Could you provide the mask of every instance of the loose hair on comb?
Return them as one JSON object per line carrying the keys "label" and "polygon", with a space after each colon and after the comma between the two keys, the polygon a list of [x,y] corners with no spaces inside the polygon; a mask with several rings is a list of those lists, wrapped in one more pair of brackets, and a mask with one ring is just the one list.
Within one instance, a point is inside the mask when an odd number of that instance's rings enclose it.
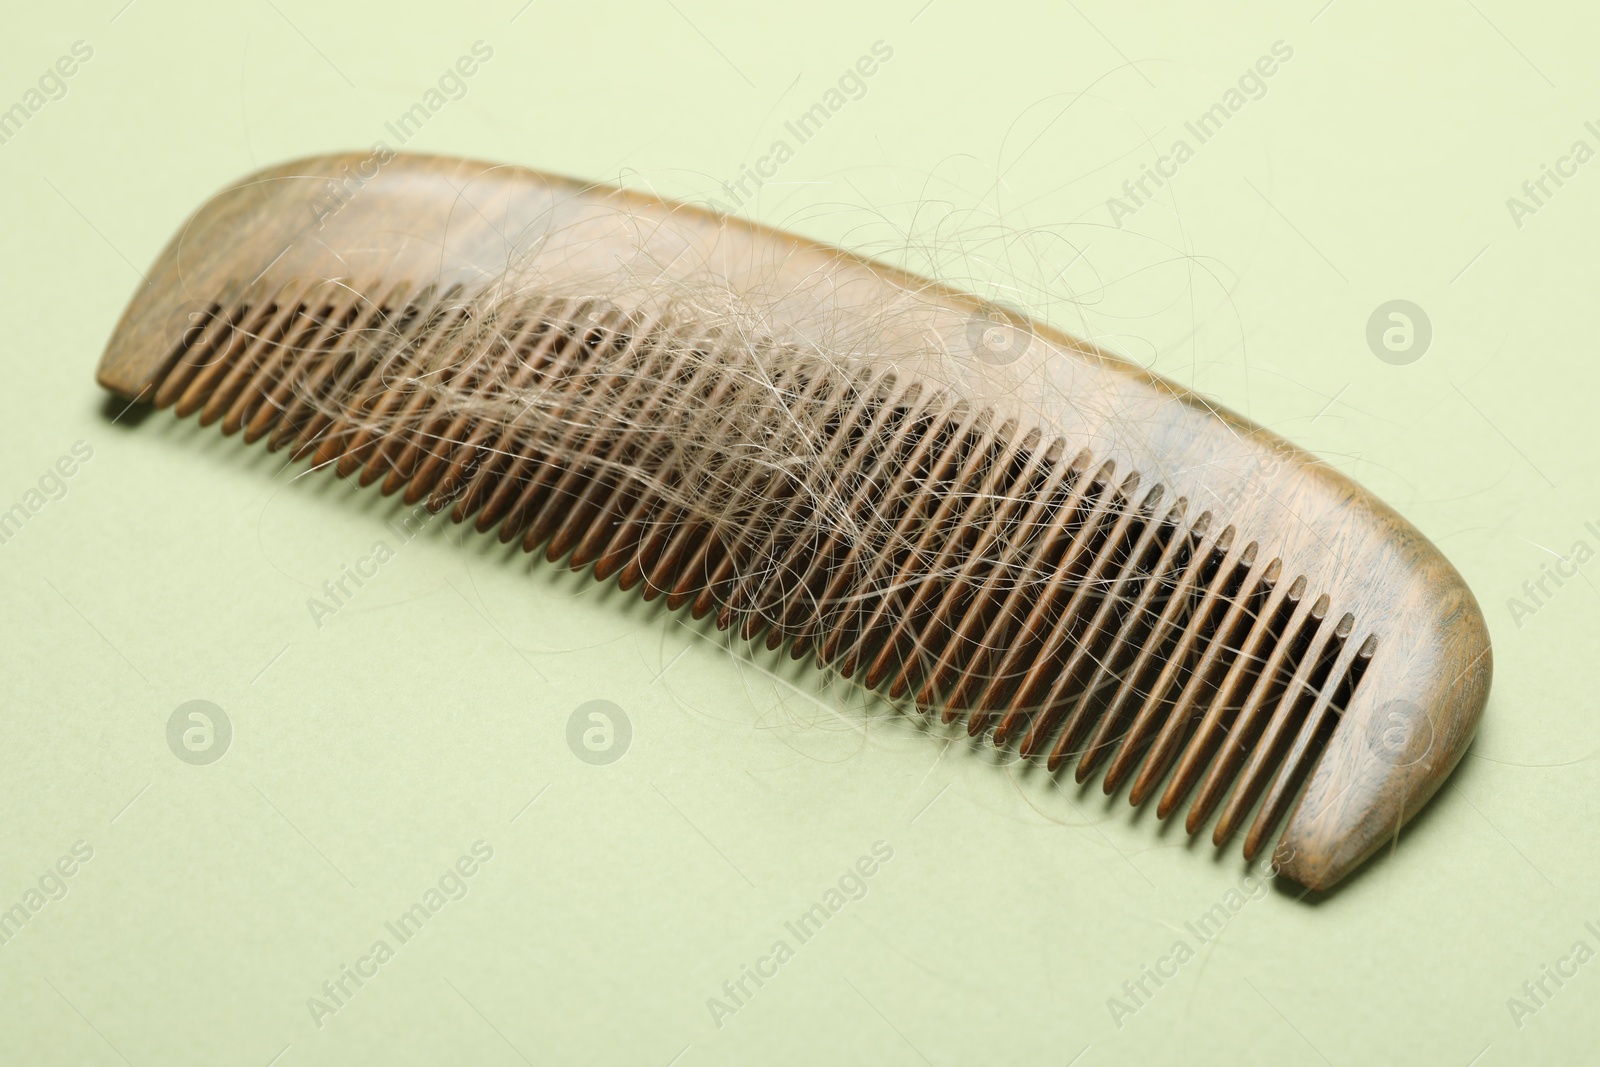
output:
{"label": "loose hair on comb", "polygon": [[1489,685],[1489,649],[1480,611],[1460,577],[1418,531],[1358,486],[1275,435],[1124,360],[966,294],[800,238],[618,189],[459,160],[400,155],[314,234],[296,207],[303,188],[351,161],[327,156],[262,173],[210,201],[169,246],[113,335],[98,376],[114,392],[176,410],[435,509],[697,616],[950,721],[1084,779],[1104,768],[1103,786],[1168,816],[1186,801],[1189,833],[1209,825],[1219,846],[1242,829],[1252,860],[1278,833],[1275,869],[1313,889],[1331,886],[1382,845],[1443,781],[1470,741]]}

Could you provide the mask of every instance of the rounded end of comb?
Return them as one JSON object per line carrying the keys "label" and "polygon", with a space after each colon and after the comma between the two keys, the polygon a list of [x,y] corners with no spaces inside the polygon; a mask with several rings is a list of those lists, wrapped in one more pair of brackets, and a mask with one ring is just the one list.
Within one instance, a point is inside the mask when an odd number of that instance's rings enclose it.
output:
{"label": "rounded end of comb", "polygon": [[1476,599],[1450,564],[1431,550],[1411,586],[1410,608],[1393,619],[1303,792],[1272,858],[1278,874],[1318,892],[1331,888],[1378,851],[1397,844],[1402,827],[1426,804],[1466,752],[1486,705],[1492,674],[1492,653],[1486,622]]}

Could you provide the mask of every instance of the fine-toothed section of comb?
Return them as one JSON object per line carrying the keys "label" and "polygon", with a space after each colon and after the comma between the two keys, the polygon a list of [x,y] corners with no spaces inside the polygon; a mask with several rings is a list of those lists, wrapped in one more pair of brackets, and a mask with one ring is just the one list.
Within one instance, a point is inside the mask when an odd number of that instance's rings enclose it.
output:
{"label": "fine-toothed section of comb", "polygon": [[[1092,478],[1082,476],[1090,457],[1083,451],[1074,460],[1055,492],[1046,497],[1046,510],[1037,517],[1042,530],[1003,601],[986,604],[988,622],[972,651],[972,668],[952,675],[932,677],[923,692],[929,703],[942,703],[944,721],[953,721],[963,707],[972,706],[968,730],[974,737],[992,722],[992,711],[1006,711],[995,733],[997,744],[1004,744],[1023,711],[1010,696],[1019,683],[1026,690],[1026,668],[1042,654],[1048,657],[1074,640],[1085,608],[1103,590],[1117,545],[1138,511],[1128,503],[1141,476],[1131,473],[1119,489],[1113,484],[1114,464],[1106,462]],[[964,630],[975,634],[985,615],[979,613]],[[1149,499],[1158,498],[1162,489],[1156,487]]]}
{"label": "fine-toothed section of comb", "polygon": [[[231,366],[226,376],[209,394],[196,392],[187,397],[191,404],[203,404],[203,416],[219,419],[222,432],[231,435],[243,428],[265,396],[261,381],[267,380],[292,347],[315,326],[307,320],[315,315],[315,309],[309,315],[303,299],[317,297],[316,287],[302,284],[284,289],[264,305],[268,312],[258,327],[241,333],[242,348],[230,358]],[[254,440],[256,435],[247,433],[246,440]]]}
{"label": "fine-toothed section of comb", "polygon": [[[686,504],[671,508],[661,523],[668,534],[646,580],[644,595],[648,598],[664,593],[669,611],[695,599],[726,559],[742,551],[760,533],[758,524],[777,500],[787,499],[787,495],[774,490],[791,488],[775,466],[761,461],[735,465],[727,476],[730,506],[712,520]],[[846,383],[832,376],[806,373],[806,369],[797,363],[782,367],[770,380],[776,395],[783,396],[792,410],[825,408],[846,392]],[[697,603],[697,618],[711,607]],[[719,358],[713,349],[711,360]]]}
{"label": "fine-toothed section of comb", "polygon": [[343,286],[327,286],[311,293],[302,305],[300,329],[287,334],[292,340],[280,344],[277,359],[265,361],[253,380],[252,387],[261,398],[247,413],[243,434],[246,442],[255,442],[272,429],[274,437],[288,439],[299,427],[292,416],[311,395],[307,384],[323,367],[337,359],[336,352],[340,343],[350,337],[350,330],[362,312],[362,300],[358,294]]}
{"label": "fine-toothed section of comb", "polygon": [[544,544],[547,559],[554,561],[567,554],[583,530],[583,524],[597,506],[603,511],[621,479],[625,495],[635,492],[627,472],[651,463],[643,459],[661,428],[660,398],[656,393],[662,383],[676,381],[686,354],[659,332],[657,319],[630,326],[615,312],[605,312],[591,329],[576,334],[571,345],[574,357],[595,365],[594,372],[572,376],[587,382],[574,402],[588,409],[602,408],[609,414],[593,426],[576,417],[549,449],[532,484],[543,482],[540,506],[525,513],[524,551],[532,551]]}
{"label": "fine-toothed section of comb", "polygon": [[[874,650],[891,648],[886,632],[902,633],[907,603],[917,598],[924,579],[931,575],[935,561],[947,558],[953,537],[967,532],[960,524],[962,515],[982,506],[974,499],[990,468],[1008,452],[1014,459],[1019,445],[1006,439],[1013,437],[1011,423],[996,428],[992,421],[975,415],[952,434],[934,479],[924,486],[920,498],[913,500],[896,533],[875,563],[889,565],[877,568],[858,594],[860,616],[866,617],[859,625],[847,620],[841,627],[853,629],[853,638],[839,663],[839,672],[844,677],[853,677],[862,660]],[[866,687],[872,688],[890,664],[882,655],[873,657],[881,665],[878,678],[865,678]]]}
{"label": "fine-toothed section of comb", "polygon": [[1268,675],[1261,680],[1264,696],[1242,709],[1235,733],[1245,764],[1213,830],[1214,843],[1226,843],[1258,800],[1270,777],[1278,770],[1283,752],[1279,742],[1317,673],[1326,673],[1325,657],[1337,622],[1329,614],[1329,598],[1324,594],[1309,605],[1303,616],[1297,614],[1288,655],[1276,665],[1269,661]]}
{"label": "fine-toothed section of comb", "polygon": [[[933,665],[924,673],[917,699],[925,707],[942,707],[942,719],[950,723],[965,706],[970,682],[988,673],[990,656],[1010,646],[1009,612],[1038,600],[1052,575],[1082,582],[1074,562],[1093,537],[1072,538],[1068,532],[1075,522],[1080,531],[1092,531],[1095,525],[1081,515],[1089,487],[1107,485],[1113,465],[1105,464],[1096,480],[1081,476],[1089,454],[1082,450],[1065,463],[1066,443],[1058,440],[1037,451],[1040,459],[997,510],[996,520],[968,553],[957,578],[944,591],[932,617],[943,621],[934,641],[925,642],[924,659]],[[976,736],[990,721],[981,702],[970,710],[969,731]],[[909,663],[896,682],[905,680]]]}
{"label": "fine-toothed section of comb", "polygon": [[1036,513],[1038,504],[1060,476],[1062,441],[1041,448],[1038,431],[1019,436],[1019,454],[1006,454],[993,468],[958,521],[961,535],[952,530],[945,549],[931,571],[932,580],[919,583],[918,595],[901,619],[909,647],[900,657],[900,669],[890,677],[889,695],[897,699],[913,687],[933,684],[946,655],[956,650],[958,623],[970,609],[974,589],[1007,579],[1016,555],[1027,558],[1029,521]]}
{"label": "fine-toothed section of comb", "polygon": [[[759,618],[746,618],[734,598],[747,587],[740,582],[740,576],[769,577],[773,559],[786,548],[786,535],[801,523],[802,497],[789,474],[778,465],[750,464],[732,499],[748,503],[732,512],[714,535],[703,538],[704,555],[684,566],[667,599],[669,610],[692,600],[691,614],[700,619],[720,603],[726,606],[717,621],[721,629],[733,625],[736,615],[751,626],[750,638],[761,628]],[[847,376],[800,374],[800,411],[811,405],[817,410],[818,471],[836,472],[843,454],[870,406]]]}
{"label": "fine-toothed section of comb", "polygon": [[886,423],[880,439],[869,439],[873,447],[869,466],[864,456],[861,475],[848,495],[840,492],[835,522],[824,522],[814,536],[817,543],[809,552],[794,553],[802,565],[785,572],[785,585],[756,609],[776,612],[776,621],[768,633],[767,648],[776,650],[787,638],[793,659],[800,659],[811,650],[814,633],[838,613],[835,602],[862,555],[866,542],[851,533],[871,525],[892,528],[905,507],[907,483],[915,478],[921,462],[932,442],[930,402],[937,402],[921,382],[912,381],[884,407]]}
{"label": "fine-toothed section of comb", "polygon": [[396,414],[384,429],[381,442],[367,463],[373,478],[383,476],[381,492],[389,496],[405,487],[407,500],[413,503],[428,491],[428,480],[419,477],[425,459],[443,458],[453,442],[441,436],[450,424],[451,412],[439,410],[437,400],[441,391],[448,391],[461,404],[484,400],[493,386],[491,370],[505,355],[502,329],[509,328],[513,337],[520,334],[514,311],[506,323],[476,317],[470,308],[465,307],[441,329],[450,333],[434,351],[419,351],[417,367],[401,371],[402,381],[386,383],[391,391],[410,394],[395,401]]}
{"label": "fine-toothed section of comb", "polygon": [[[1030,726],[1019,750],[1024,757],[1033,757],[1064,709],[1058,696],[1082,680],[1081,669],[1110,636],[1130,582],[1136,585],[1149,563],[1146,553],[1160,524],[1147,518],[1165,491],[1153,486],[1141,507],[1131,502],[1141,476],[1131,473],[1119,488],[1112,489],[1112,464],[1105,464],[1098,477],[1076,491],[1080,500],[1088,485],[1101,489],[1091,500],[1088,518],[1074,529],[1066,522],[1076,514],[1074,500],[1059,508],[1050,539],[1069,538],[1059,556],[1046,556],[1047,567],[1036,597],[1019,599],[1019,589],[1001,609],[983,643],[997,665],[959,683],[947,698],[947,715],[960,706],[972,684],[985,683],[975,702],[983,721],[976,714],[969,730],[987,725],[989,712],[1004,710],[993,735],[996,745],[1006,745],[1020,726]],[[1050,697],[1040,706],[1032,702],[1041,685],[1054,676]]]}
{"label": "fine-toothed section of comb", "polygon": [[[576,350],[597,353],[610,349],[612,369],[587,396],[586,403],[604,403],[613,413],[609,424],[589,429],[576,420],[553,452],[574,457],[551,490],[550,505],[530,523],[522,543],[529,552],[544,542],[547,559],[555,561],[574,549],[593,531],[608,528],[607,517],[620,512],[647,491],[629,472],[641,466],[653,466],[647,456],[663,413],[658,382],[678,380],[690,356],[684,348],[666,342],[659,318],[628,324],[617,311],[596,311],[594,326],[573,339]],[[570,565],[577,570],[600,549],[592,538],[587,549],[574,552]]]}
{"label": "fine-toothed section of comb", "polygon": [[[1162,524],[1151,523],[1147,533],[1155,536],[1135,558],[1142,561],[1114,590],[1111,618],[1106,622],[1103,640],[1084,640],[1078,648],[1088,653],[1081,667],[1089,673],[1086,682],[1077,670],[1054,671],[1052,662],[1042,659],[1035,664],[1016,702],[1023,708],[1043,708],[1020,749],[1030,754],[1043,751],[1054,736],[1047,761],[1052,772],[1062,766],[1096,724],[1096,715],[1104,708],[1110,692],[1147,635],[1154,617],[1152,605],[1159,605],[1171,582],[1171,575],[1178,572],[1193,553],[1193,533],[1181,523],[1188,501],[1178,500]],[[1211,519],[1204,514],[1194,527],[1203,533]]]}
{"label": "fine-toothed section of comb", "polygon": [[[1191,790],[1235,721],[1235,715],[1260,676],[1268,654],[1280,644],[1290,612],[1303,594],[1306,582],[1303,577],[1290,584],[1278,581],[1282,566],[1275,559],[1260,581],[1265,590],[1264,602],[1241,613],[1240,626],[1247,631],[1232,640],[1238,651],[1178,759],[1177,767],[1157,808],[1159,817],[1165,818]],[[1194,833],[1210,813],[1219,793],[1213,792],[1208,801],[1204,796],[1191,807],[1186,823],[1187,832]]]}
{"label": "fine-toothed section of comb", "polygon": [[298,459],[311,452],[328,424],[327,401],[349,390],[351,382],[362,372],[368,351],[382,342],[392,329],[389,319],[393,308],[406,305],[409,287],[401,283],[376,300],[360,296],[361,290],[351,290],[353,302],[327,341],[321,359],[309,364],[298,382],[268,445],[271,450],[289,447],[292,458]]}
{"label": "fine-toothed section of comb", "polygon": [[1339,720],[1339,711],[1347,702],[1376,644],[1350,642],[1355,617],[1347,613],[1341,617],[1328,639],[1316,672],[1296,697],[1293,714],[1284,717],[1283,737],[1293,736],[1282,756],[1275,759],[1277,768],[1246,837],[1244,852],[1251,860],[1270,841]]}
{"label": "fine-toothed section of comb", "polygon": [[215,382],[221,373],[232,371],[239,355],[248,344],[253,329],[260,329],[276,312],[276,305],[261,303],[262,290],[254,287],[236,299],[226,296],[201,313],[188,315],[188,324],[181,332],[155,380],[152,404],[159,409],[174,405],[196,378],[209,383]]}
{"label": "fine-toothed section of comb", "polygon": [[[1217,669],[1226,670],[1238,653],[1241,621],[1258,609],[1282,564],[1259,557],[1257,544],[1251,542],[1234,560],[1220,568],[1198,603],[1162,667],[1106,775],[1105,788],[1109,793],[1138,768],[1130,789],[1129,802],[1140,805],[1165,774],[1198,710],[1203,708],[1213,696]],[[1142,747],[1149,743],[1141,766],[1137,760]]]}
{"label": "fine-toothed section of comb", "polygon": [[[417,503],[424,491],[430,492],[429,506],[438,511],[448,500],[455,499],[452,520],[463,523],[486,500],[485,489],[493,483],[494,472],[507,457],[511,431],[491,418],[458,414],[444,433],[449,441],[459,441],[453,452],[443,448],[436,451],[407,489],[405,499],[408,504]],[[524,308],[499,342],[503,361],[492,368],[479,393],[491,403],[501,404],[531,383],[538,372],[537,354],[554,343],[558,335],[543,313],[556,304],[553,300],[540,300]]]}
{"label": "fine-toothed section of comb", "polygon": [[[534,416],[531,406],[498,424],[489,418],[469,434],[450,470],[461,483],[452,517],[459,523],[476,514],[475,529],[485,533],[505,518],[535,457],[519,448],[518,442]],[[505,402],[525,391],[537,389],[554,374],[559,374],[576,356],[570,327],[559,325],[578,306],[562,301],[542,301],[530,310],[530,323],[517,331],[505,353],[512,369],[500,375],[504,384],[490,394]],[[521,528],[512,524],[503,540],[508,540]],[[441,486],[433,498],[436,505],[444,498]]]}
{"label": "fine-toothed section of comb", "polygon": [[[1211,516],[1207,512],[1185,539],[1170,569],[1158,573],[1145,586],[1132,611],[1132,626],[1123,628],[1129,638],[1122,647],[1112,646],[1113,673],[1105,680],[1110,697],[1100,706],[1101,693],[1095,693],[1098,719],[1074,772],[1079,783],[1085,781],[1119,746],[1119,742],[1142,703],[1141,681],[1155,668],[1182,633],[1197,592],[1206,587],[1217,573],[1233,542],[1235,530],[1229,526],[1214,540],[1207,533]],[[1070,756],[1062,736],[1051,753],[1051,767],[1058,766]]]}
{"label": "fine-toothed section of comb", "polygon": [[857,390],[846,413],[824,428],[828,445],[817,461],[818,469],[829,472],[827,485],[819,495],[793,494],[783,505],[783,511],[775,520],[765,523],[767,534],[748,556],[771,563],[734,572],[727,560],[718,573],[733,584],[725,593],[714,583],[709,584],[695,605],[702,613],[713,595],[721,602],[716,624],[725,629],[741,618],[740,636],[751,641],[767,627],[769,647],[775,647],[794,634],[785,621],[795,613],[779,603],[793,600],[805,587],[800,576],[804,563],[828,556],[830,531],[862,528],[872,522],[853,511],[839,512],[855,500],[882,456],[885,443],[900,436],[893,431],[896,420],[903,417],[902,400],[910,387],[888,376]]}
{"label": "fine-toothed section of comb", "polygon": [[366,403],[397,361],[402,359],[420,333],[432,327],[442,313],[441,304],[447,299],[430,286],[393,307],[383,307],[378,321],[357,341],[348,363],[329,392],[328,401],[308,423],[304,442],[296,446],[295,456],[310,453],[313,467],[331,466],[346,475],[355,468],[348,455],[358,434]]}
{"label": "fine-toothed section of comb", "polygon": [[324,466],[474,524],[641,593],[802,658],[943,717],[1058,769],[1074,758],[1080,783],[1104,766],[1105,793],[1127,784],[1134,805],[1157,795],[1163,819],[1193,794],[1185,825],[1194,834],[1221,808],[1212,837],[1221,846],[1252,814],[1244,851],[1256,856],[1283,818],[1374,656],[1376,635],[1353,641],[1356,622],[1247,532],[1106,460],[1014,420],[1000,420],[919,379],[857,369],[662,311],[629,314],[602,300],[331,282],[233,285],[190,319],[153,384],[155,402]]}
{"label": "fine-toothed section of comb", "polygon": [[[226,366],[226,373],[220,376],[200,375],[190,382],[178,402],[176,410],[180,416],[198,407],[202,426],[220,421],[223,434],[232,434],[241,427],[244,408],[255,396],[247,390],[254,367],[262,352],[278,344],[298,313],[298,293],[290,293],[287,300],[272,300],[257,304],[240,304],[231,334],[231,351],[218,364]],[[245,316],[255,308],[262,313],[252,327],[247,327]]]}
{"label": "fine-toothed section of comb", "polygon": [[902,467],[903,476],[880,501],[880,513],[889,535],[876,545],[859,538],[819,598],[824,610],[809,628],[802,628],[801,640],[815,640],[817,666],[837,669],[847,678],[854,642],[862,628],[862,621],[885,593],[890,577],[907,555],[906,550],[931,501],[947,486],[952,472],[978,421],[973,412],[955,412],[948,421],[931,414],[912,436],[912,449]]}
{"label": "fine-toothed section of comb", "polygon": [[[563,500],[552,494],[567,472],[564,456],[597,430],[584,424],[582,403],[593,404],[597,372],[590,367],[607,344],[608,334],[593,328],[587,319],[598,311],[581,303],[570,308],[571,319],[548,331],[535,347],[532,358],[537,365],[536,373],[523,392],[537,396],[539,403],[529,403],[511,422],[509,435],[498,445],[507,455],[494,476],[498,481],[478,516],[477,529],[486,530],[499,522],[499,540],[508,543],[522,535],[525,550],[537,547]],[[608,412],[607,417],[620,417],[620,413]]]}
{"label": "fine-toothed section of comb", "polygon": [[[583,557],[596,556],[596,576],[603,579],[616,573],[620,588],[629,589],[645,579],[651,567],[662,562],[662,554],[676,529],[676,510],[642,478],[630,478],[628,490],[617,499],[615,527],[609,539],[599,530],[580,547]],[[657,390],[642,405],[640,424],[654,468],[663,472],[662,484],[677,487],[677,478],[693,448],[690,437],[664,431],[681,417],[665,390]],[[696,345],[675,346],[668,368],[669,380],[683,382],[683,391],[713,407],[721,405],[733,389],[733,377],[716,373],[712,361],[704,358]],[[644,596],[653,597],[660,587],[645,585]]]}
{"label": "fine-toothed section of comb", "polygon": [[[462,309],[458,289],[440,293],[430,289],[407,301],[400,313],[357,352],[360,363],[343,397],[337,396],[324,413],[329,419],[312,459],[316,465],[332,465],[341,478],[364,470],[385,428],[392,410],[408,390],[411,372],[430,349],[447,338]],[[361,483],[370,484],[370,476]]]}

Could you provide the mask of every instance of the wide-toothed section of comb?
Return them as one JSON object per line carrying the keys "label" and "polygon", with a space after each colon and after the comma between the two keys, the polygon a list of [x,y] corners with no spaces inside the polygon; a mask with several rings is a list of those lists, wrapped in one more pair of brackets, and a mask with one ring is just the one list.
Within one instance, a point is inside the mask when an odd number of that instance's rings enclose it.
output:
{"label": "wide-toothed section of comb", "polygon": [[[1218,812],[1213,838],[1220,845],[1255,811],[1245,844],[1252,856],[1266,843],[1336,724],[1377,644],[1315,589],[1315,576],[1284,574],[1282,561],[1219,517],[1036,429],[994,419],[931,387],[790,354],[751,363],[748,341],[683,331],[591,301],[532,296],[488,302],[463,293],[323,282],[282,288],[236,287],[183,323],[153,399],[300,455],[436,508],[596,573],[737,630],[940,714],[1058,767],[1075,759],[1080,782],[1104,765],[1107,793],[1129,781],[1133,803],[1158,793],[1163,818],[1192,794],[1186,825],[1193,834]],[[750,422],[736,441],[712,441],[713,431],[742,416]]]}

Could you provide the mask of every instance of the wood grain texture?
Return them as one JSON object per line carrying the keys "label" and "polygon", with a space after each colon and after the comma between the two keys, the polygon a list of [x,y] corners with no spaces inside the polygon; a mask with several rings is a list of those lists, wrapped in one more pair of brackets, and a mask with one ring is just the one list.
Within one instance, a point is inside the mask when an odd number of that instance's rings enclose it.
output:
{"label": "wood grain texture", "polygon": [[[342,156],[307,159],[260,172],[213,198],[178,232],[123,315],[98,369],[102,386],[240,432],[411,499],[453,505],[454,517],[679,605],[952,718],[1058,767],[1075,756],[1080,780],[1105,767],[1105,786],[1170,816],[1187,799],[1189,832],[1211,825],[1218,844],[1243,829],[1247,856],[1264,850],[1287,817],[1273,857],[1281,874],[1313,889],[1332,886],[1395,835],[1437,789],[1469,745],[1488,695],[1492,658],[1482,612],[1458,573],[1413,526],[1340,473],[1253,423],[1115,356],[952,290],[796,237],[614,188],[453,158]],[[758,478],[743,488],[764,520],[743,536],[714,536],[629,481],[554,462],[523,431],[432,410],[423,393],[397,386],[407,368],[428,367],[466,388],[562,388],[577,368],[610,367],[616,404],[670,425],[675,414],[628,386],[642,365],[670,378],[685,352],[661,340],[662,293],[710,288],[760,307],[772,347],[843,353],[851,371],[836,381],[797,370],[792,390],[837,412],[824,453],[839,471],[839,506],[880,515],[912,550],[886,554],[822,534],[794,501],[766,500]],[[673,455],[636,425],[571,438],[595,457]],[[462,342],[462,324],[496,295],[501,322],[492,342]],[[409,430],[375,436],[360,419],[377,410]],[[933,567],[940,580],[898,584]]]}

